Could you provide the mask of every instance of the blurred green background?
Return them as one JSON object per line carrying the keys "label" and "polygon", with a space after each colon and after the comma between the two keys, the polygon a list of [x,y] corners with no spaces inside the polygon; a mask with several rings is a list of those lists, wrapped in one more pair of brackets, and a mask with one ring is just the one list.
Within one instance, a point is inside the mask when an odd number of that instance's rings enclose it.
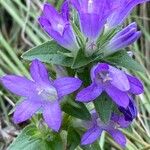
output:
{"label": "blurred green background", "polygon": [[[25,51],[50,39],[40,28],[37,22],[37,17],[41,14],[42,4],[47,0],[0,0],[0,76],[2,76],[6,73],[9,74],[13,74],[29,76],[28,71],[28,66],[29,62],[25,62],[20,56]],[[138,23],[139,29],[142,30],[142,37],[133,45],[129,47],[132,51],[136,60],[145,67],[145,73],[135,72],[131,72],[143,80],[145,87],[145,93],[139,96],[136,100],[138,106],[139,112],[137,119],[135,120],[130,129],[122,131],[126,134],[128,139],[127,142],[127,150],[150,150],[150,3],[146,3],[135,8],[130,17],[127,19],[126,24],[134,21]],[[4,150],[9,145],[19,132],[22,127],[14,125],[11,119],[11,114],[14,104],[18,101],[18,97],[16,97],[7,91],[0,85],[0,149]],[[100,144],[103,150],[104,150],[108,147],[113,150],[116,149],[122,149],[107,136],[103,136],[100,141]],[[56,6],[58,10],[63,0],[49,0],[49,2]]]}

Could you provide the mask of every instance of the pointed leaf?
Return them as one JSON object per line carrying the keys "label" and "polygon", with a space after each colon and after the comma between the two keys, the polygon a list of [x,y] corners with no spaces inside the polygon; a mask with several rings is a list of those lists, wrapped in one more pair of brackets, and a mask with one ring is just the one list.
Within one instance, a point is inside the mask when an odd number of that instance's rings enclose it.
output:
{"label": "pointed leaf", "polygon": [[112,55],[108,57],[104,58],[104,62],[105,61],[114,65],[115,65],[127,68],[128,69],[130,69],[136,71],[145,72],[143,66],[142,66],[131,57],[130,57],[126,51],[118,51],[120,52],[115,53]]}
{"label": "pointed leaf", "polygon": [[66,113],[74,117],[84,120],[90,120],[91,118],[91,116],[88,110],[84,104],[79,102],[71,101],[67,102],[65,102],[62,107],[62,110]]}
{"label": "pointed leaf", "polygon": [[100,119],[105,123],[106,123],[110,120],[111,114],[113,110],[112,107],[113,107],[113,103],[111,99],[110,99],[106,93],[102,93],[102,95],[97,98],[94,102],[94,105],[96,110],[99,115]]}
{"label": "pointed leaf", "polygon": [[69,65],[70,67],[73,61],[73,58],[66,55],[63,53],[67,53],[67,55],[69,51],[66,49],[57,44],[55,41],[48,41],[40,45],[29,50],[22,55],[22,58],[26,60],[31,60],[29,61],[36,59],[38,59],[43,62],[52,64],[56,64],[69,67]]}
{"label": "pointed leaf", "polygon": [[76,148],[80,143],[80,136],[76,130],[72,127],[69,127],[68,131],[67,140],[67,150],[75,150]]}
{"label": "pointed leaf", "polygon": [[25,128],[23,130],[13,142],[8,148],[8,150],[38,150],[36,149],[43,150],[52,150],[51,147],[48,142],[43,140],[39,138],[33,138],[32,136],[37,133],[37,129],[34,126],[30,125]]}

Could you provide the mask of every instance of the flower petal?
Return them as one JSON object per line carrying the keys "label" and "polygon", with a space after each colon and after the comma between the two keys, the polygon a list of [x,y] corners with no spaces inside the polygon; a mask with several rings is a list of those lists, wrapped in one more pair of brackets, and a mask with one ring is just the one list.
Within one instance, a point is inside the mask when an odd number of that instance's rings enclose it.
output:
{"label": "flower petal", "polygon": [[118,130],[114,129],[110,130],[107,130],[107,131],[112,137],[116,142],[117,143],[123,148],[125,148],[126,142],[126,138],[122,132]]}
{"label": "flower petal", "polygon": [[94,83],[91,84],[91,85],[83,89],[77,94],[76,99],[77,101],[84,102],[88,102],[96,99],[102,92],[102,88],[99,86],[98,86]]}
{"label": "flower petal", "polygon": [[83,145],[91,144],[99,138],[103,130],[101,129],[97,126],[92,128],[91,128],[85,133],[84,134],[82,137],[81,142],[82,146]]}
{"label": "flower petal", "polygon": [[108,19],[108,23],[110,27],[114,27],[118,25],[121,25],[123,22],[127,17],[135,6],[139,4],[150,0],[116,0],[118,1],[114,1],[114,4],[116,8],[112,13],[112,14]]}
{"label": "flower petal", "polygon": [[43,13],[43,15],[52,23],[50,24],[57,25],[58,21],[59,21],[63,22],[61,17],[54,7],[49,3],[45,3],[47,4],[44,4]]}
{"label": "flower petal", "polygon": [[2,76],[1,80],[3,84],[7,89],[16,94],[20,96],[31,97],[35,92],[35,83],[31,81],[24,77],[13,75],[7,75],[3,77]]}
{"label": "flower petal", "polygon": [[129,121],[133,121],[133,119],[135,119],[137,115],[137,109],[134,101],[130,96],[130,101],[128,107],[127,108],[119,107],[119,110],[124,114],[125,120]]}
{"label": "flower petal", "polygon": [[58,95],[61,97],[69,94],[77,90],[81,86],[82,82],[80,79],[71,77],[62,77],[64,78],[59,78],[54,81],[54,85],[58,92]]}
{"label": "flower petal", "polygon": [[113,113],[111,117],[111,121],[112,120],[117,123],[118,123],[119,127],[123,128],[127,128],[131,123],[131,121],[129,121],[125,120],[125,119],[124,115],[115,114]]}
{"label": "flower petal", "polygon": [[33,62],[32,60],[32,63],[30,67],[30,72],[32,77],[35,82],[42,84],[45,83],[43,84],[48,84],[49,86],[50,83],[48,73],[46,69],[45,65],[38,60],[34,60]]}
{"label": "flower petal", "polygon": [[110,66],[109,67],[110,76],[112,79],[111,84],[117,88],[122,91],[128,91],[130,89],[130,85],[127,77],[125,73],[122,71],[114,67]]}
{"label": "flower petal", "polygon": [[42,103],[32,100],[33,99],[28,99],[21,102],[21,103],[16,106],[15,111],[13,117],[14,122],[16,123],[20,123],[25,121],[31,118],[36,111],[38,111],[39,108],[40,110],[41,104]]}
{"label": "flower petal", "polygon": [[129,104],[129,98],[126,92],[123,92],[118,89],[115,87],[111,85],[110,85],[106,87],[105,86],[105,90],[107,93],[117,105],[121,106],[125,108],[127,108],[127,107]]}
{"label": "flower petal", "polygon": [[47,103],[42,107],[44,107],[43,114],[44,119],[48,126],[50,128],[57,132],[58,132],[59,128],[60,129],[62,118],[62,114],[59,103],[57,102],[59,101],[56,101],[52,103]]}
{"label": "flower petal", "polygon": [[[100,19],[99,15],[95,14],[91,14],[93,15],[86,13],[88,14],[80,14],[80,20],[81,30],[84,35],[88,38],[89,38],[89,42],[90,40],[91,42],[96,40],[100,34],[101,31],[103,27],[106,20],[102,19],[104,20],[100,20]],[[97,23],[95,23],[95,20],[97,20]]]}
{"label": "flower petal", "polygon": [[143,93],[144,92],[144,88],[142,82],[140,80],[133,76],[129,75],[127,75],[130,85],[130,89],[129,92],[137,95]]}
{"label": "flower petal", "polygon": [[109,69],[109,65],[105,63],[99,63],[93,67],[92,68],[90,73],[91,77],[91,80],[94,81],[95,81],[95,77],[96,79],[97,74],[103,71],[108,71]]}
{"label": "flower petal", "polygon": [[64,2],[61,7],[61,14],[62,16],[65,20],[66,21],[70,20],[69,19],[69,8],[68,1],[64,1]]}

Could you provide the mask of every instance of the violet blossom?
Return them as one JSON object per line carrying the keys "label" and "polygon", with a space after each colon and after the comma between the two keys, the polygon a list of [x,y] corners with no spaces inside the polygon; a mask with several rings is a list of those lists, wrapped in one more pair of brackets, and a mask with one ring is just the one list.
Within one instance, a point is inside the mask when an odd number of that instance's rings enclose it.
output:
{"label": "violet blossom", "polygon": [[141,82],[135,77],[127,74],[121,70],[118,69],[105,63],[99,63],[91,69],[91,78],[92,82],[91,85],[83,89],[77,94],[76,99],[77,101],[84,102],[89,102],[94,100],[99,96],[100,96],[102,92],[106,92],[118,106],[125,108],[129,105],[129,101],[130,99],[129,94],[141,94],[143,91],[143,86]]}
{"label": "violet blossom", "polygon": [[114,0],[113,3],[113,5],[111,6],[115,7],[115,8],[110,16],[109,15],[108,22],[107,21],[108,25],[110,28],[115,27],[119,25],[121,25],[131,12],[136,5],[137,7],[137,5],[145,2],[150,1],[150,0]]}
{"label": "violet blossom", "polygon": [[106,45],[105,50],[106,48],[105,52],[106,54],[108,53],[110,54],[115,52],[128,46],[134,42],[140,37],[141,33],[140,31],[137,31],[137,25],[134,21],[134,23],[132,23],[123,29],[119,32],[109,41],[108,45]]}
{"label": "violet blossom", "polygon": [[0,79],[5,87],[12,92],[20,96],[24,97],[23,101],[16,106],[14,114],[13,119],[15,123],[20,123],[29,119],[38,111],[41,110],[43,115],[43,117],[48,126],[55,131],[58,131],[61,125],[62,118],[62,114],[61,109],[59,104],[64,96],[69,94],[75,91],[81,86],[81,82],[78,78],[68,77],[59,78],[53,81],[54,80],[49,79],[48,73],[45,67],[40,61],[36,60],[34,60],[31,65],[30,70],[31,75],[32,79],[30,80],[25,77],[18,76],[14,75],[6,75]]}
{"label": "violet blossom", "polygon": [[107,20],[107,17],[112,13],[111,10],[110,3],[111,5],[110,0],[70,0],[72,4],[78,12],[79,16],[80,27],[83,34],[87,37],[90,42],[96,41],[100,34]]}
{"label": "violet blossom", "polygon": [[124,107],[120,107],[118,108],[120,112],[122,112],[124,115],[126,121],[133,121],[133,119],[135,119],[137,115],[137,108],[135,103],[133,99],[130,97],[130,99],[128,107],[125,109]]}
{"label": "violet blossom", "polygon": [[126,138],[123,133],[117,128],[125,128],[129,126],[131,122],[130,121],[126,121],[123,115],[121,114],[116,114],[112,113],[111,119],[109,120],[107,124],[104,124],[99,118],[97,113],[93,112],[92,115],[92,119],[89,123],[88,121],[87,124],[88,129],[83,135],[81,140],[81,144],[84,145],[92,144],[94,142],[100,137],[103,131],[105,131],[109,133],[115,141],[117,143],[122,147],[124,148],[126,144]]}
{"label": "violet blossom", "polygon": [[61,13],[57,12],[56,10],[51,4],[47,3],[44,5],[43,14],[40,18],[39,16],[39,23],[42,27],[48,34],[51,37],[59,43],[57,44],[59,44],[64,47],[71,51],[74,51],[79,49],[78,46],[75,35],[73,31],[72,27],[69,21],[69,8],[67,0],[66,2],[64,2],[61,9]]}

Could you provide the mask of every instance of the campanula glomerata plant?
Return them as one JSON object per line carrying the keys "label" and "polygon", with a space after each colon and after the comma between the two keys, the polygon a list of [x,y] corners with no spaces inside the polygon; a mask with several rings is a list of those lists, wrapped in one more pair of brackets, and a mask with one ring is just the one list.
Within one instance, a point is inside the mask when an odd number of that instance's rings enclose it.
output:
{"label": "campanula glomerata plant", "polygon": [[[16,105],[14,109],[13,120],[16,124],[27,122],[29,124],[24,130],[24,132],[34,130],[31,137],[33,141],[36,137],[41,142],[45,144],[44,150],[50,149],[55,150],[58,144],[63,145],[58,149],[63,150],[67,149],[72,150],[78,147],[81,149],[88,149],[92,145],[96,145],[97,149],[101,150],[97,141],[99,141],[104,130],[120,147],[125,148],[127,141],[125,136],[122,131],[125,128],[129,128],[131,124],[137,116],[138,112],[135,100],[136,96],[144,92],[144,88],[140,79],[127,72],[132,70],[143,71],[143,69],[128,53],[129,49],[126,49],[140,38],[141,34],[135,21],[125,27],[122,25],[134,7],[139,4],[150,0],[65,0],[58,12],[50,3],[43,4],[43,10],[37,21],[43,30],[50,38],[48,41],[24,53],[22,56],[25,60],[32,61],[30,67],[30,73],[31,77],[28,80],[26,77],[14,75],[4,75],[0,80],[3,86],[11,92],[21,97],[20,101]],[[45,64],[47,64],[47,69]]]}

